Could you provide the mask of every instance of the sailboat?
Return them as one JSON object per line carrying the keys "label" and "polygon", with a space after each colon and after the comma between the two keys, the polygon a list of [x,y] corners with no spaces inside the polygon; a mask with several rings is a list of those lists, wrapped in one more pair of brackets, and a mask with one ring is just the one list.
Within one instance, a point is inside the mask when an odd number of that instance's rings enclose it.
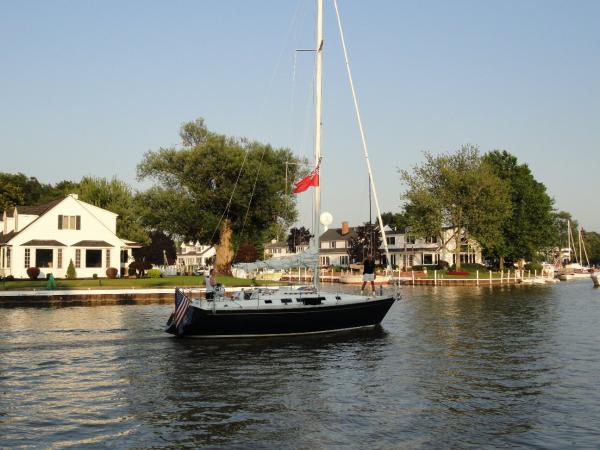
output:
{"label": "sailboat", "polygon": [[[247,272],[259,269],[279,269],[300,267],[313,268],[313,282],[312,286],[280,287],[276,289],[258,288],[239,292],[232,297],[226,297],[222,289],[217,289],[214,299],[192,298],[178,288],[175,293],[175,309],[168,322],[166,332],[180,336],[214,338],[272,336],[335,332],[379,325],[398,297],[397,291],[392,295],[383,295],[383,291],[366,295],[356,295],[326,292],[320,288],[318,275],[320,222],[326,227],[331,216],[325,212],[321,214],[320,189],[318,178],[320,164],[321,134],[322,63],[323,51],[323,1],[318,0],[316,15],[317,30],[316,34],[315,101],[315,134],[313,179],[308,180],[314,191],[314,232],[309,249],[303,253],[286,258],[240,264],[237,268]],[[371,169],[359,115],[356,109],[369,175],[372,181]],[[384,232],[377,197],[374,191],[380,228]],[[351,75],[347,64],[348,74],[356,108],[357,104]],[[342,33],[342,44],[346,53]],[[385,235],[383,241],[387,251]]]}
{"label": "sailboat", "polygon": [[[578,278],[589,278],[593,271],[589,266],[589,261],[583,240],[582,231],[580,226],[578,230],[578,240],[579,254],[578,256],[577,251],[573,237],[570,221],[567,222],[568,228],[568,261],[565,265],[559,272],[558,278],[563,281],[567,281]],[[584,256],[586,263],[585,267],[583,264]],[[573,259],[571,256],[573,254]]]}

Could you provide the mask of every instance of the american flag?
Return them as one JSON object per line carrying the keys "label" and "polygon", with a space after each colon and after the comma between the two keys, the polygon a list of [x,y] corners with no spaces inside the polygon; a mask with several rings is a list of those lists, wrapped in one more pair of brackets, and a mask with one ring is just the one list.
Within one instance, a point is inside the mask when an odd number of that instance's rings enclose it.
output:
{"label": "american flag", "polygon": [[176,289],[174,318],[175,326],[178,329],[180,325],[187,312],[190,301],[183,293],[180,289]]}

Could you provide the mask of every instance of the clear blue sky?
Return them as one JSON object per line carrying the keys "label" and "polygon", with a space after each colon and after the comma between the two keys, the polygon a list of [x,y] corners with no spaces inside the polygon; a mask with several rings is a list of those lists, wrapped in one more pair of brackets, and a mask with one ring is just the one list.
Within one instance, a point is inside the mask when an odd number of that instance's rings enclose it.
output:
{"label": "clear blue sky", "polygon": [[[311,55],[299,53],[294,70],[294,49],[313,47],[313,0],[126,2],[70,1],[0,1],[0,172],[22,172],[50,184],[65,179],[78,180],[85,175],[120,178],[138,189],[148,186],[135,181],[135,168],[146,151],[178,143],[178,128],[184,122],[203,116],[211,130],[293,148],[299,154],[311,155]],[[454,151],[466,142],[479,145],[481,150],[506,149],[527,164],[555,199],[557,208],[571,212],[585,228],[600,231],[598,180],[600,173],[600,1],[381,1],[365,2],[340,0],[347,41],[383,210],[399,210],[402,189],[397,170],[421,163],[424,149],[436,153]],[[367,220],[367,178],[344,69],[332,5],[326,0],[323,204],[334,216],[334,226],[347,219],[353,224]],[[311,204],[304,193],[299,205],[304,212]],[[307,216],[299,224],[310,224]]]}

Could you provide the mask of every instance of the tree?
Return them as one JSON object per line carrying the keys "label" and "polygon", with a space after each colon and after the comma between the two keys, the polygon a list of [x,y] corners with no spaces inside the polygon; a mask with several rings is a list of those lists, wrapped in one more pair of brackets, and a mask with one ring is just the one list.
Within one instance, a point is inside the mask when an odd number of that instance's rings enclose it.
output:
{"label": "tree", "polygon": [[294,253],[297,251],[297,246],[302,245],[309,245],[311,236],[310,230],[309,230],[303,226],[299,228],[294,227],[290,231],[290,233],[287,238],[288,249]]}
{"label": "tree", "polygon": [[[140,196],[147,207],[141,212],[144,223],[163,230],[168,234],[186,240],[196,240],[216,246],[216,270],[220,273],[230,273],[230,266],[237,247],[244,241],[258,246],[267,239],[267,233],[275,222],[292,223],[297,215],[295,200],[291,193],[292,182],[300,176],[299,161],[288,149],[274,149],[268,145],[218,134],[208,130],[202,119],[182,125],[180,133],[184,149],[164,148],[146,153],[137,169],[139,179],[152,178],[159,184]],[[297,163],[288,165],[287,187],[285,162]],[[162,209],[157,215],[152,215],[158,206]]]}
{"label": "tree", "polygon": [[118,214],[117,223],[117,235],[122,238],[145,244],[149,244],[151,242],[148,234],[140,223],[138,202],[131,188],[125,183],[113,177],[110,181],[105,178],[93,177],[83,177],[79,183],[77,191],[79,199],[86,202]]}
{"label": "tree", "polygon": [[389,226],[395,230],[400,230],[405,229],[408,225],[408,221],[407,216],[405,212],[397,213],[387,212],[381,213],[382,220],[384,224]]}
{"label": "tree", "polygon": [[378,225],[366,221],[363,225],[355,228],[356,236],[352,237],[348,240],[348,252],[352,261],[355,262],[362,262],[368,254],[371,254],[375,260],[381,260],[381,253],[380,249],[382,242],[380,230]]}
{"label": "tree", "polygon": [[553,201],[547,193],[544,185],[535,180],[527,164],[518,164],[517,158],[506,151],[495,150],[484,155],[484,161],[488,163],[494,172],[504,183],[509,193],[510,203],[510,214],[502,223],[501,227],[502,239],[494,242],[488,248],[490,255],[497,258],[500,263],[500,268],[504,269],[504,260],[515,262],[521,260],[536,261],[541,253],[555,245],[558,241],[558,235],[554,226],[554,220]]}
{"label": "tree", "polygon": [[407,200],[405,210],[411,232],[417,236],[439,236],[444,248],[450,241],[444,241],[443,231],[446,226],[453,230],[450,240],[454,241],[455,247],[454,252],[456,268],[460,270],[460,261],[461,241],[472,236],[484,247],[491,247],[502,239],[502,223],[510,214],[509,193],[504,183],[494,173],[491,167],[479,154],[478,147],[471,145],[466,145],[453,154],[444,154],[436,157],[425,151],[425,163],[414,167],[412,172],[401,170],[401,178],[408,187],[403,197]]}
{"label": "tree", "polygon": [[149,233],[150,241],[148,245],[133,250],[133,256],[137,262],[137,260],[146,261],[155,265],[165,265],[165,257],[167,258],[166,265],[170,265],[174,264],[177,257],[175,244],[172,238],[171,238],[161,231],[156,230]]}
{"label": "tree", "polygon": [[72,259],[71,258],[67,269],[66,276],[67,279],[75,279],[77,275],[76,274],[76,270]]}
{"label": "tree", "polygon": [[584,243],[588,256],[590,264],[596,265],[600,264],[600,234],[596,232],[585,232],[584,237]]}
{"label": "tree", "polygon": [[247,243],[240,246],[234,258],[234,262],[237,263],[243,262],[247,263],[257,261],[258,257],[258,253],[256,248],[253,244]]}
{"label": "tree", "polygon": [[[43,185],[34,177],[28,177],[22,173],[11,174],[9,173],[0,173],[0,212],[16,206],[23,205],[37,205],[45,202],[44,191],[51,189],[50,185]],[[48,201],[54,200],[52,198]]]}

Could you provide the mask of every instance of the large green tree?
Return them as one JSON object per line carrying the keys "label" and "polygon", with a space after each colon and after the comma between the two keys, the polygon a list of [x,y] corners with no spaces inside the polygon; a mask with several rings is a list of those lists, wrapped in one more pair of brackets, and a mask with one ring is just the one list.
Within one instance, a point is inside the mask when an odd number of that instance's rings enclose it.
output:
{"label": "large green tree", "polygon": [[490,165],[493,171],[504,183],[509,192],[510,214],[501,224],[502,239],[497,240],[487,247],[489,255],[497,259],[502,269],[505,261],[516,262],[520,260],[535,261],[549,249],[554,247],[558,242],[558,236],[554,225],[555,215],[553,208],[553,201],[546,191],[546,187],[541,183],[536,181],[527,164],[519,164],[517,158],[504,150],[494,150],[484,155],[484,161]]}
{"label": "large green tree", "polygon": [[[472,237],[485,247],[490,247],[502,238],[502,223],[510,214],[510,202],[508,190],[503,182],[494,173],[491,166],[480,155],[477,146],[466,145],[454,153],[435,156],[425,151],[425,162],[420,165],[414,166],[412,171],[400,170],[401,178],[407,187],[404,197],[406,201],[405,210],[410,228],[412,233],[420,237],[438,236],[443,247],[447,246],[450,240],[454,240],[454,251],[457,270],[460,268],[460,257],[461,243],[467,238]],[[444,240],[444,229],[453,229],[450,239]]]}
{"label": "large green tree", "polygon": [[140,220],[139,213],[140,209],[138,205],[137,199],[131,187],[124,182],[115,178],[109,180],[105,178],[95,177],[84,177],[77,185],[77,192],[81,200],[112,212],[118,214],[117,223],[117,235],[122,238],[149,245],[151,241]]}
{"label": "large green tree", "polygon": [[395,230],[404,230],[408,225],[408,221],[407,216],[405,212],[396,213],[390,212],[383,212],[381,215],[384,224],[389,226]]}
{"label": "large green tree", "polygon": [[[186,240],[196,240],[216,245],[216,270],[221,273],[228,273],[238,245],[245,243],[260,245],[277,228],[283,224],[290,225],[297,216],[295,201],[291,193],[292,183],[300,174],[299,160],[288,149],[274,149],[269,145],[237,138],[229,137],[208,130],[202,118],[192,122],[184,124],[180,131],[183,149],[164,148],[146,153],[138,168],[138,179],[151,178],[159,184],[139,196],[147,208],[142,216],[146,224]],[[286,162],[295,163],[289,164],[286,178]]]}
{"label": "large green tree", "polygon": [[48,202],[54,199],[52,192],[52,186],[40,183],[35,177],[28,177],[22,173],[10,174],[12,173],[0,173],[0,212],[15,206],[24,205],[32,206]]}

